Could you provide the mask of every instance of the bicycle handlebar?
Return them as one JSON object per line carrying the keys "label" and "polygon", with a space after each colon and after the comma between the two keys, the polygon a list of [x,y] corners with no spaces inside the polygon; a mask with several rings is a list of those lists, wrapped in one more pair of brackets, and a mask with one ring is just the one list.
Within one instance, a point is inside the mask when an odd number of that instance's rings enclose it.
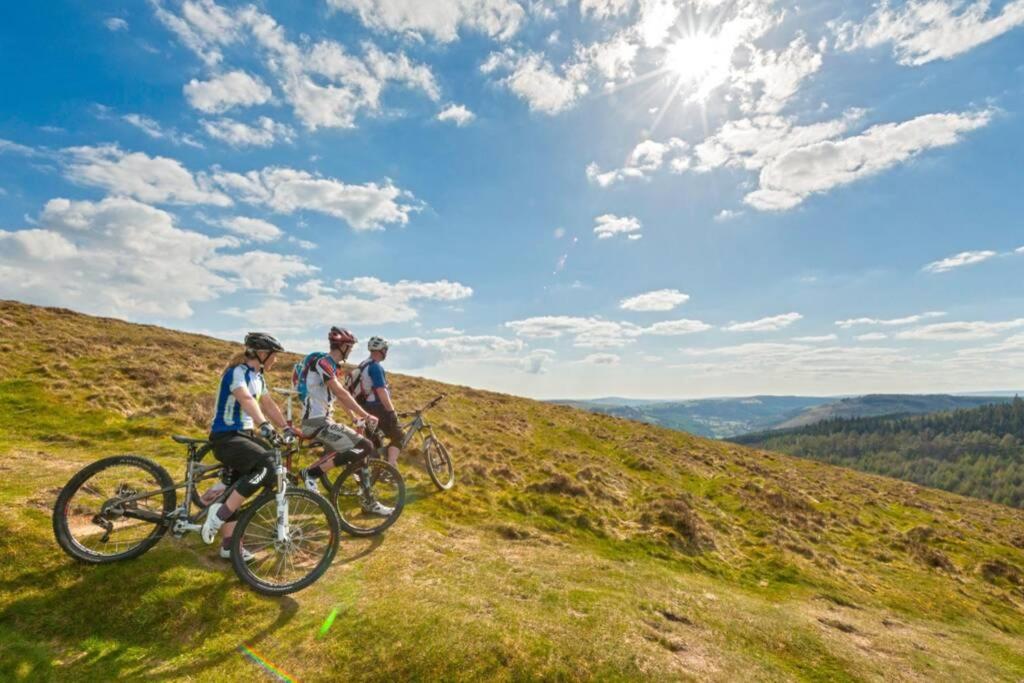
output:
{"label": "bicycle handlebar", "polygon": [[440,394],[421,408],[413,411],[397,413],[398,418],[404,418],[414,416],[425,412],[439,403],[442,399],[446,398],[446,394]]}

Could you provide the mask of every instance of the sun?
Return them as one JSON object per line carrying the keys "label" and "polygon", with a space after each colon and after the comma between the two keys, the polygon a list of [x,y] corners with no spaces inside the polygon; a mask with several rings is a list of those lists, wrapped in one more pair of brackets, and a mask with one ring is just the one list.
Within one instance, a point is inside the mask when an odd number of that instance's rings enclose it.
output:
{"label": "sun", "polygon": [[725,80],[729,72],[734,46],[721,36],[715,36],[705,33],[696,33],[681,38],[667,48],[665,52],[662,68],[680,81],[679,85],[688,92],[691,98],[705,99],[711,91]]}

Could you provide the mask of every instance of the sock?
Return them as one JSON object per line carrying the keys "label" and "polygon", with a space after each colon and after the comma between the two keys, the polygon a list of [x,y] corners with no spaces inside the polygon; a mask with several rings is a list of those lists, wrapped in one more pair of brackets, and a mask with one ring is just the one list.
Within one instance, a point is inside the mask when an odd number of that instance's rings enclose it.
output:
{"label": "sock", "polygon": [[220,507],[217,513],[217,517],[222,521],[227,521],[234,513],[234,511],[229,509],[226,504]]}
{"label": "sock", "polygon": [[221,545],[222,549],[228,549],[230,546],[231,541],[231,537],[225,537],[227,538],[223,538]]}

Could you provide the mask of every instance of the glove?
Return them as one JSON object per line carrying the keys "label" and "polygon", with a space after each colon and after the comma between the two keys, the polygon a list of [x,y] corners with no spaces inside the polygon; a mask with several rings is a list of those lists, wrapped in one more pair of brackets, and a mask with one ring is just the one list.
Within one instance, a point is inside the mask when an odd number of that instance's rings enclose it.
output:
{"label": "glove", "polygon": [[261,436],[272,444],[276,445],[281,440],[277,432],[273,426],[269,421],[265,421],[259,425],[259,432]]}
{"label": "glove", "polygon": [[281,438],[283,443],[286,445],[291,445],[297,441],[298,437],[298,433],[290,425],[283,430]]}

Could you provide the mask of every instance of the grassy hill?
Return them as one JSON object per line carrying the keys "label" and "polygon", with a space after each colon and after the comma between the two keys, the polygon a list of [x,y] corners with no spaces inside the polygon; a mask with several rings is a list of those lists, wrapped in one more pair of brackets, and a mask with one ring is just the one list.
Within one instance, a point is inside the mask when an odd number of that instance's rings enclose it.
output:
{"label": "grassy hill", "polygon": [[[410,481],[410,502],[398,523],[379,541],[345,540],[334,567],[313,587],[284,599],[265,599],[241,587],[230,568],[193,535],[181,541],[166,540],[137,561],[103,567],[82,567],[61,554],[51,537],[49,511],[59,488],[77,469],[101,456],[130,451],[151,456],[178,475],[184,459],[168,433],[204,434],[219,369],[235,347],[220,340],[0,301],[0,680],[272,680],[239,649],[245,647],[298,680],[560,679],[861,680],[1020,680],[1024,673],[1024,512],[891,480],[555,405],[398,375],[394,383],[400,406],[411,407],[444,390],[450,395],[433,416],[456,461],[459,483],[448,493],[436,494],[413,457],[400,464]],[[336,608],[339,617],[322,637],[320,624]]]}
{"label": "grassy hill", "polygon": [[1017,507],[1024,507],[1024,400],[1017,398],[1012,401],[949,412],[912,416],[834,419],[799,428],[735,437],[733,441],[906,480]]}

